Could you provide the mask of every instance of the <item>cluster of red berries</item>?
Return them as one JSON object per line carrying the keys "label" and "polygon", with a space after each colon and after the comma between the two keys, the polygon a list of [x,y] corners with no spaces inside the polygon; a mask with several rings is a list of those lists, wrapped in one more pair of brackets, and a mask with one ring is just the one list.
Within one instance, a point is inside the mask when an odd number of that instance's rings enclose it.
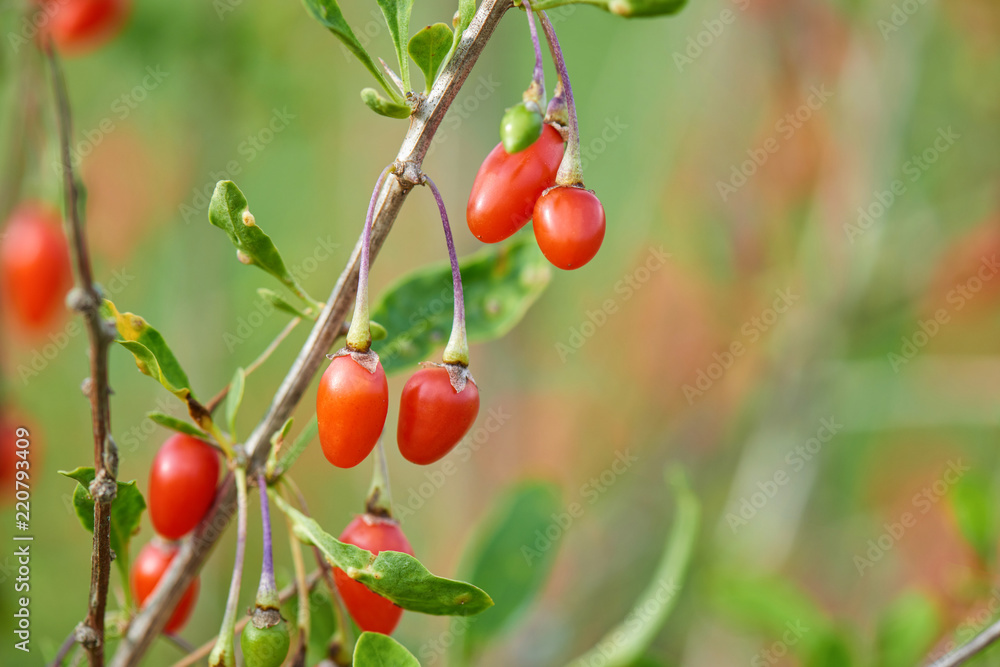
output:
{"label": "cluster of red berries", "polygon": [[[176,554],[177,546],[173,543],[193,530],[209,510],[214,500],[220,468],[219,456],[215,449],[204,441],[179,432],[167,439],[156,454],[151,468],[147,496],[149,515],[156,533],[163,539],[155,538],[144,546],[133,563],[130,580],[131,589],[140,607],[154,590]],[[168,635],[177,632],[186,622],[193,608],[199,589],[199,579],[195,578],[173,611],[164,629]]]}
{"label": "cluster of red berries", "polygon": [[605,237],[605,213],[600,201],[592,192],[575,185],[556,185],[556,178],[564,153],[564,137],[554,125],[546,124],[538,139],[525,150],[509,154],[503,144],[498,143],[481,165],[474,182],[467,207],[467,219],[470,231],[483,242],[496,243],[506,239],[522,228],[529,220],[533,220],[533,230],[539,247],[548,260],[558,268],[569,270],[580,268],[596,255]]}

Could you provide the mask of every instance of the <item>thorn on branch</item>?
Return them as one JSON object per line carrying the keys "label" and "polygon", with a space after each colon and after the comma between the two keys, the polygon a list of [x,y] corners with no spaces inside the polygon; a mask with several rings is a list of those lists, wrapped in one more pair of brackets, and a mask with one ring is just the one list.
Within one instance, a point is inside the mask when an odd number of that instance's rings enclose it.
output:
{"label": "thorn on branch", "polygon": [[113,477],[108,474],[106,470],[99,470],[96,475],[94,480],[89,484],[89,493],[96,503],[108,505],[115,499],[117,491],[117,486]]}

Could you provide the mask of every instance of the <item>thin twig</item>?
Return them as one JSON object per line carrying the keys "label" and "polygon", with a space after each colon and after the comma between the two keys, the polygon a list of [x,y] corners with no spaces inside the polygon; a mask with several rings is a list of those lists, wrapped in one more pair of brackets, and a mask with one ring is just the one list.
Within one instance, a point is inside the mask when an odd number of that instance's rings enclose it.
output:
{"label": "thin twig", "polygon": [[80,218],[78,184],[73,171],[70,149],[72,122],[67,88],[59,60],[49,39],[44,41],[44,49],[49,63],[57,115],[64,183],[65,213],[76,282],[67,302],[84,317],[87,326],[90,352],[90,378],[83,384],[91,404],[94,450],[95,478],[89,489],[94,501],[94,535],[92,553],[91,580],[87,617],[82,627],[78,629],[77,638],[87,651],[91,667],[100,667],[104,664],[105,616],[111,565],[110,530],[111,504],[116,494],[117,450],[110,436],[110,417],[108,371],[108,349],[114,335],[100,316],[101,293],[94,284],[90,257]]}
{"label": "thin twig", "polygon": [[565,100],[568,121],[566,150],[558,171],[556,181],[557,185],[581,185],[583,181],[582,176],[580,138],[578,121],[572,89],[561,47],[554,29],[545,11],[538,11],[538,15],[552,55],[559,78],[559,93]]}
{"label": "thin twig", "polygon": [[[218,638],[216,637],[197,648],[171,667],[189,667],[210,654]],[[298,593],[297,584],[293,583],[279,591],[279,598],[282,603],[286,602]],[[311,572],[306,579],[307,590],[311,591],[323,576],[319,570]],[[251,620],[251,616],[246,616],[235,625],[235,634],[239,634]]]}
{"label": "thin twig", "polygon": [[930,667],[956,667],[965,663],[973,657],[987,648],[1000,638],[1000,620],[988,627],[966,644],[948,654],[931,664]]}
{"label": "thin twig", "polygon": [[[263,364],[295,328],[301,322],[301,318],[297,317],[288,323],[285,327],[269,344],[261,354],[249,365],[245,369],[245,376],[248,376]],[[213,413],[218,406],[227,396],[230,389],[230,384],[228,384],[204,406],[209,413]]]}
{"label": "thin twig", "polygon": [[63,662],[69,653],[76,644],[75,632],[71,632],[67,638],[65,639],[53,661],[49,663],[49,667],[59,667]]}
{"label": "thin twig", "polygon": [[[484,0],[462,38],[453,56],[436,81],[430,93],[419,103],[397,156],[396,177],[386,181],[377,205],[370,246],[372,257],[377,256],[410,190],[420,182],[421,166],[440,124],[499,22],[512,5],[512,0]],[[267,413],[245,442],[251,474],[256,474],[268,457],[271,438],[291,415],[324,362],[349,313],[359,277],[361,244],[360,239],[299,354],[276,393]],[[215,504],[190,537],[184,541],[156,590],[146,601],[144,609],[134,618],[112,661],[113,667],[131,667],[137,664],[168,620],[169,614],[200,569],[234,513],[235,489],[230,479],[221,485]]]}

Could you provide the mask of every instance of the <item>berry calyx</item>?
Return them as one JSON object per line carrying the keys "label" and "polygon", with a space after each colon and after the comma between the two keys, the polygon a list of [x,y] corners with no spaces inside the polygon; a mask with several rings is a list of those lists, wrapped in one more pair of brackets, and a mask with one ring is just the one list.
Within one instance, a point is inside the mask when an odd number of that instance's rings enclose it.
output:
{"label": "berry calyx", "polygon": [[563,137],[555,127],[545,124],[538,140],[521,152],[509,154],[500,143],[492,150],[482,164],[476,176],[467,205],[467,220],[470,231],[483,242],[495,243],[508,238],[524,226],[531,217],[535,202],[546,189],[553,186],[563,155]]}
{"label": "berry calyx", "polygon": [[443,366],[433,365],[416,372],[407,382],[402,391],[397,432],[397,440],[401,454],[410,462],[421,465],[427,465],[440,459],[453,449],[469,430],[477,417],[480,403],[478,387],[470,377],[461,390],[454,388],[449,370]]}
{"label": "berry calyx", "polygon": [[388,385],[384,370],[376,358],[374,373],[363,367],[348,353],[335,357],[321,378],[317,394],[316,408],[321,446],[324,454],[331,463],[340,468],[351,468],[362,462],[371,452],[383,430],[388,411]]}
{"label": "berry calyx", "polygon": [[545,194],[536,202],[533,218],[533,228],[538,245],[547,259],[556,267],[566,270],[577,269],[589,262],[597,253],[605,236],[606,221],[604,209],[596,195],[586,189],[575,187],[555,187]]}
{"label": "berry calyx", "polygon": [[120,30],[126,21],[130,8],[130,2],[126,0],[44,0],[41,12],[50,16],[48,24],[43,28],[61,51],[78,53],[96,48],[113,38]]}
{"label": "berry calyx", "polygon": [[[388,635],[395,629],[404,611],[387,599],[373,592],[363,584],[350,578],[341,568],[335,568],[334,576],[337,589],[351,616],[362,631],[377,632]],[[340,541],[360,547],[377,555],[382,551],[395,551],[415,555],[397,521],[387,518],[366,514],[357,517],[349,523],[340,536]]]}
{"label": "berry calyx", "polygon": [[172,540],[179,539],[194,529],[209,510],[214,499],[220,470],[219,456],[216,450],[206,442],[185,434],[177,433],[166,440],[154,458],[150,472],[148,492],[150,518],[154,528],[159,535]]}
{"label": "berry calyx", "polygon": [[29,331],[38,332],[49,328],[64,309],[65,296],[72,285],[72,277],[69,251],[58,213],[49,207],[38,203],[25,203],[16,208],[11,215],[0,242],[0,279],[5,299],[5,305],[19,324]]}
{"label": "berry calyx", "polygon": [[[130,586],[137,603],[141,606],[152,593],[177,553],[177,547],[155,539],[145,545],[132,564],[130,578]],[[196,576],[175,607],[163,630],[164,634],[173,634],[179,631],[188,620],[197,598],[199,589],[199,580]]]}
{"label": "berry calyx", "polygon": [[509,154],[517,153],[529,147],[541,136],[544,125],[542,114],[537,105],[522,102],[506,110],[502,118],[500,126],[501,143],[505,151]]}

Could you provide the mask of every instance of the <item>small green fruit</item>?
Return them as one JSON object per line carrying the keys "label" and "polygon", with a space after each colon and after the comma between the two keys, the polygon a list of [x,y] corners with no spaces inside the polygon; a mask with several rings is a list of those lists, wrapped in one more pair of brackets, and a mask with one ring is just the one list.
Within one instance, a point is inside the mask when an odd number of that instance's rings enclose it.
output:
{"label": "small green fruit", "polygon": [[538,107],[530,108],[523,102],[508,109],[502,117],[500,129],[501,140],[505,151],[510,155],[524,150],[531,146],[541,135],[543,128],[543,117]]}
{"label": "small green fruit", "polygon": [[288,625],[284,619],[280,619],[278,623],[269,627],[258,628],[253,620],[245,626],[240,639],[243,656],[246,667],[279,667],[285,659],[288,653],[290,645],[290,635]]}

